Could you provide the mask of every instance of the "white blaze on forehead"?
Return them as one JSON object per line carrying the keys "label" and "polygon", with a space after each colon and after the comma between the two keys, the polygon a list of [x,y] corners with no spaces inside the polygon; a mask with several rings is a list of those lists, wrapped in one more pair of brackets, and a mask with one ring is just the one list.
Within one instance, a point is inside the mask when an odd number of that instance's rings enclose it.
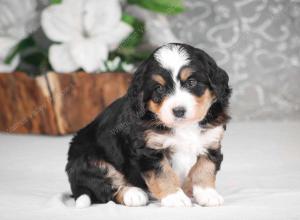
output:
{"label": "white blaze on forehead", "polygon": [[182,46],[178,45],[171,44],[167,44],[159,49],[159,50],[155,52],[154,57],[159,63],[161,67],[170,71],[174,82],[175,82],[174,89],[171,94],[169,94],[167,99],[164,102],[158,114],[165,124],[171,126],[175,125],[176,118],[173,113],[173,109],[176,107],[182,107],[186,110],[184,118],[189,120],[195,116],[196,108],[195,110],[196,104],[195,97],[188,91],[185,88],[181,87],[180,82],[177,78],[180,70],[183,66],[187,66],[190,62],[190,58],[188,52]]}
{"label": "white blaze on forehead", "polygon": [[177,75],[182,66],[184,66],[189,64],[189,56],[185,49],[182,46],[169,44],[162,47],[157,51],[155,52],[154,56],[156,60],[160,63],[161,67],[162,67],[171,71],[173,76],[174,82],[175,80]]}
{"label": "white blaze on forehead", "polygon": [[175,83],[175,87],[172,93],[164,103],[161,108],[159,114],[161,118],[163,118],[164,123],[168,124],[172,124],[174,122],[175,118],[173,114],[172,109],[178,106],[185,107],[186,111],[185,117],[188,118],[194,115],[195,109],[194,110],[195,102],[194,97],[187,91],[180,87],[180,83],[177,79],[177,75],[182,67],[188,65],[190,61],[189,55],[183,46],[171,44],[167,44],[159,49],[159,50],[155,52],[154,57],[159,63],[161,67],[170,71],[173,79]]}

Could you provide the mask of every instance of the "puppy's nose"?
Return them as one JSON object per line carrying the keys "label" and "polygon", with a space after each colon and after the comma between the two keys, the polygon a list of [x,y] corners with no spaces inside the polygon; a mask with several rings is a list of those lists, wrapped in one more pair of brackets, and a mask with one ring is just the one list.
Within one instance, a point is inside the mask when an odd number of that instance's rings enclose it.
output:
{"label": "puppy's nose", "polygon": [[174,116],[178,118],[182,118],[185,114],[186,110],[184,107],[180,106],[176,107],[172,109]]}

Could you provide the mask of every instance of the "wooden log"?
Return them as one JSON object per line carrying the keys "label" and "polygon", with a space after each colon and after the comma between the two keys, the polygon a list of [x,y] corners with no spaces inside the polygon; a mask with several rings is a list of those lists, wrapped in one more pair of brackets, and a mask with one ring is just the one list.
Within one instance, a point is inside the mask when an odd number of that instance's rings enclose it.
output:
{"label": "wooden log", "polygon": [[32,78],[23,73],[4,74],[0,74],[0,131],[16,133],[29,133],[40,134],[61,135],[75,132],[87,124],[106,107],[116,99],[120,97],[126,93],[131,78],[131,74],[116,73],[88,74],[81,72],[79,73],[65,74],[49,73],[43,76]]}
{"label": "wooden log", "polygon": [[55,114],[51,102],[47,97],[49,96],[46,83],[44,77],[32,78],[23,73],[16,73],[12,74],[0,74],[0,130],[3,131],[17,133],[38,133],[59,134],[55,122]]}

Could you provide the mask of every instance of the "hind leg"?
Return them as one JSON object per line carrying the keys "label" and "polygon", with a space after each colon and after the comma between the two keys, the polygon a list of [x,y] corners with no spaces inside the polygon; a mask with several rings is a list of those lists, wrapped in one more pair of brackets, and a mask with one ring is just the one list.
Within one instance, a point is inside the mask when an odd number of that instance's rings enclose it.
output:
{"label": "hind leg", "polygon": [[122,204],[128,206],[143,206],[147,204],[148,202],[148,196],[146,192],[142,189],[138,187],[131,186],[126,180],[125,177],[110,164],[106,162],[102,161],[99,161],[97,166],[103,169],[104,167],[106,171],[106,177],[110,179],[111,180],[112,188],[116,190],[113,195],[114,201],[120,204]]}
{"label": "hind leg", "polygon": [[86,161],[85,158],[78,158],[78,159],[67,162],[66,171],[68,175],[72,193],[74,198],[76,202],[76,207],[81,208],[87,207],[93,203],[105,203],[113,199],[113,195],[116,190],[112,184],[111,185],[112,181],[107,174],[109,173],[108,168],[110,167],[100,167],[101,164],[97,162],[93,163]]}
{"label": "hind leg", "polygon": [[139,206],[146,205],[148,201],[148,197],[147,193],[140,188],[131,186],[126,180],[122,173],[121,173],[114,168],[114,166],[109,163],[101,160],[86,164],[82,161],[76,161],[75,163],[67,165],[67,170],[69,177],[70,182],[73,195],[76,201],[76,208],[84,208],[89,206],[93,203],[106,203],[113,200],[119,204],[123,204],[129,206]]}
{"label": "hind leg", "polygon": [[[117,203],[122,204],[128,206],[142,206],[147,205],[149,199],[147,193],[142,189],[138,187],[128,186],[122,186],[114,195],[114,199]],[[92,202],[91,201],[91,197],[87,194],[81,194],[76,200],[76,208],[85,208],[90,206]]]}

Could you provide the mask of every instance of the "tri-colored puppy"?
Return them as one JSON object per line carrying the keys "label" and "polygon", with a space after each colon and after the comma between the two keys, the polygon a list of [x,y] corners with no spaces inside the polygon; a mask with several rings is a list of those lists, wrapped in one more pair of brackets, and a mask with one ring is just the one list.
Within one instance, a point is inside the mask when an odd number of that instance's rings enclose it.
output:
{"label": "tri-colored puppy", "polygon": [[111,200],[129,206],[142,206],[147,204],[149,197],[159,200],[163,206],[191,206],[191,197],[202,206],[217,206],[223,204],[223,199],[215,189],[216,174],[219,169],[223,157],[221,153],[221,142],[226,124],[229,118],[226,112],[231,91],[228,85],[228,76],[225,71],[218,67],[213,59],[203,51],[185,44],[171,43],[158,48],[137,70],[126,95],[113,103],[91,123],[77,133],[71,142],[66,169],[77,207],[85,207],[93,203],[105,203]]}

